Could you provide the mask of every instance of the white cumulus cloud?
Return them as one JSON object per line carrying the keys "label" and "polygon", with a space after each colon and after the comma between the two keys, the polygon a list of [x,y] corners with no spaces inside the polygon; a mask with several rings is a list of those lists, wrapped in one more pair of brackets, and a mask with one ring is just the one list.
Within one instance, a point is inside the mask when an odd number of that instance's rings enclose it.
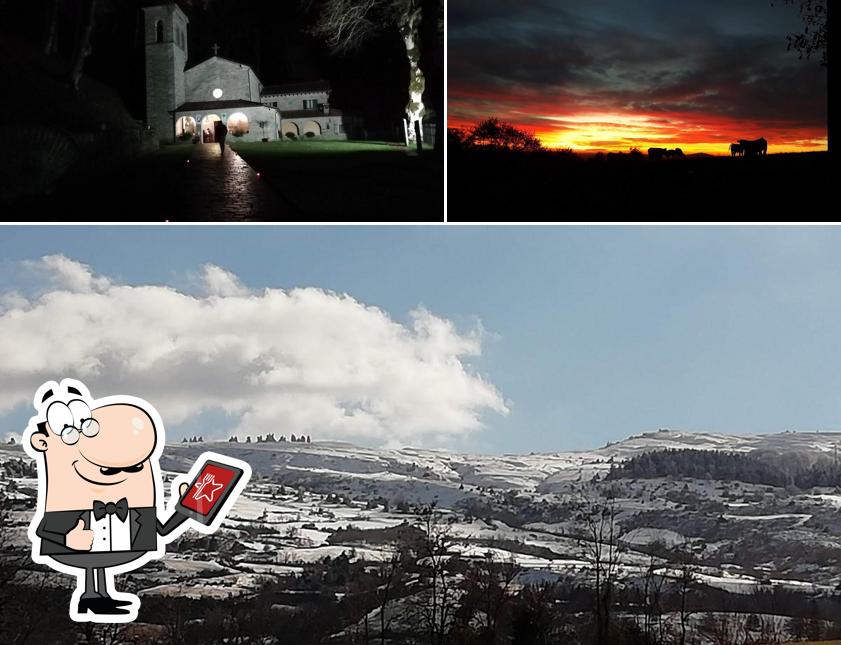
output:
{"label": "white cumulus cloud", "polygon": [[243,286],[236,275],[222,268],[212,264],[205,264],[202,268],[201,280],[204,290],[208,295],[227,296],[242,296],[250,294],[248,289]]}
{"label": "white cumulus cloud", "polygon": [[[170,427],[209,411],[222,411],[236,419],[237,434],[310,434],[315,438],[335,438],[381,445],[427,445],[447,443],[481,428],[483,414],[508,412],[506,404],[494,385],[471,369],[468,360],[481,352],[482,328],[460,333],[451,322],[420,307],[410,313],[410,324],[400,324],[386,312],[350,297],[314,288],[248,290],[231,271],[205,264],[200,273],[205,295],[196,297],[167,286],[120,284],[65,256],[48,256],[25,265],[48,278],[49,288],[37,295],[9,294],[0,312],[0,414],[30,400],[36,388],[45,380],[75,377],[87,383],[93,395],[134,394],[154,404]],[[207,427],[203,436],[219,438],[223,431]]]}
{"label": "white cumulus cloud", "polygon": [[23,264],[33,272],[40,273],[47,277],[55,288],[78,292],[84,292],[101,291],[108,288],[110,281],[102,276],[95,276],[93,272],[89,266],[73,260],[62,255],[47,255],[36,261],[27,261]]}

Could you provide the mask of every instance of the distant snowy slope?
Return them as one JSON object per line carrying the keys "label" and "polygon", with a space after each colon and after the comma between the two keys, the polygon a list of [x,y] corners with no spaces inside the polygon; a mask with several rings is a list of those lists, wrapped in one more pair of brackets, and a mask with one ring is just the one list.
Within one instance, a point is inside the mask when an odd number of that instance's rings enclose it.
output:
{"label": "distant snowy slope", "polygon": [[182,443],[169,445],[162,460],[162,468],[183,473],[204,450],[215,450],[249,461],[256,475],[309,482],[355,481],[370,491],[371,487],[422,482],[441,495],[451,494],[461,486],[525,491],[550,488],[553,483],[590,480],[595,474],[610,471],[610,461],[623,461],[643,452],[666,449],[685,449],[748,452],[756,450],[771,450],[783,453],[800,452],[831,454],[841,442],[841,433],[787,433],[760,435],[733,435],[671,431],[659,431],[640,434],[595,450],[516,455],[489,455],[456,453],[443,450],[364,448],[341,442],[286,443]]}

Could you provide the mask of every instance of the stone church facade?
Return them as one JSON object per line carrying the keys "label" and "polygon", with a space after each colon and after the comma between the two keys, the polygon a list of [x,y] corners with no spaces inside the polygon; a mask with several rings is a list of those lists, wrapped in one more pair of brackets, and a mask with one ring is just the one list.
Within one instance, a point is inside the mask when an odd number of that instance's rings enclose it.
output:
{"label": "stone church facade", "polygon": [[345,121],[341,112],[329,107],[330,86],[326,81],[270,86],[264,86],[250,66],[215,55],[185,70],[188,54],[187,39],[188,17],[175,3],[144,8],[145,26],[147,124],[154,129],[162,143],[184,140],[213,141],[214,121],[225,122],[230,136],[245,141],[277,140],[281,138],[318,138],[347,139]]}

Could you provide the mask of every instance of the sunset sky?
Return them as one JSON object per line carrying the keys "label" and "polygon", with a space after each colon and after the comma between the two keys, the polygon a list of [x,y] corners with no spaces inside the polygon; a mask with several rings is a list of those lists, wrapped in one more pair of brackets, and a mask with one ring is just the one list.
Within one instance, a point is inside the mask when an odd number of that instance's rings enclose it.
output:
{"label": "sunset sky", "polygon": [[448,4],[448,127],[467,127],[487,117],[496,116],[535,133],[547,147],[626,151],[631,147],[680,147],[686,152],[726,153],[729,143],[740,138],[767,138],[770,153],[826,149],[826,76],[817,59],[800,60],[797,53],[786,51],[786,35],[802,29],[797,7],[769,0],[688,0],[680,3],[663,0],[517,0],[454,0]]}

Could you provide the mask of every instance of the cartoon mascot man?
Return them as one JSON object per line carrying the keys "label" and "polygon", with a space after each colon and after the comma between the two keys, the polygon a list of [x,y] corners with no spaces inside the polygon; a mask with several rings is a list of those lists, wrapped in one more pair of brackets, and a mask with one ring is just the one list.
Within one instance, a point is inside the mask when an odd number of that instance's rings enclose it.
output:
{"label": "cartoon mascot man", "polygon": [[166,545],[190,526],[206,534],[216,530],[251,476],[248,463],[213,453],[203,453],[189,473],[174,479],[169,507],[165,512],[159,460],[165,441],[164,427],[158,412],[144,400],[129,396],[111,396],[94,400],[83,383],[66,378],[59,384],[52,380],[39,387],[33,400],[37,414],[31,418],[24,435],[24,448],[38,464],[38,509],[29,529],[33,560],[63,573],[77,575],[77,587],[71,599],[70,616],[75,621],[124,622],[136,619],[140,603],[136,595],[114,592],[114,575],[131,571],[164,554]]}

